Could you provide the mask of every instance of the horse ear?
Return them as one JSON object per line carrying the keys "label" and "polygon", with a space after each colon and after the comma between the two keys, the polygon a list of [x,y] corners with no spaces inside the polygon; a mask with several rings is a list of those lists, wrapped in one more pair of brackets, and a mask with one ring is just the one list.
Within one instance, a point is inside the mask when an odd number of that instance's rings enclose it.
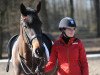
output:
{"label": "horse ear", "polygon": [[27,16],[27,13],[26,8],[23,3],[20,5],[20,10],[23,16]]}
{"label": "horse ear", "polygon": [[39,13],[41,8],[41,2],[40,0],[37,6],[36,12]]}

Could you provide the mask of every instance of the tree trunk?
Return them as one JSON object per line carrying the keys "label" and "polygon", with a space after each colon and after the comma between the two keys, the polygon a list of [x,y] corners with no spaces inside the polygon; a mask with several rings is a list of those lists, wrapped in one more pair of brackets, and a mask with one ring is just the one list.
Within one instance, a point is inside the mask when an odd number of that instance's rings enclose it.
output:
{"label": "tree trunk", "polygon": [[43,24],[42,25],[44,33],[45,32],[49,32],[49,28],[48,17],[46,7],[46,0],[40,0],[42,1],[41,8],[40,17]]}
{"label": "tree trunk", "polygon": [[70,17],[74,18],[74,9],[73,4],[73,0],[70,0]]}
{"label": "tree trunk", "polygon": [[4,39],[2,38],[4,38],[3,35],[3,30],[5,29],[3,29],[5,25],[6,20],[5,19],[5,15],[7,8],[7,1],[6,0],[2,0],[1,2],[0,0],[0,60],[2,58],[3,46]]}
{"label": "tree trunk", "polygon": [[2,27],[0,27],[0,59],[2,59],[2,49],[3,51],[2,46],[3,42],[2,35]]}
{"label": "tree trunk", "polygon": [[96,13],[96,17],[97,25],[97,37],[100,37],[100,9],[99,0],[94,0],[94,4]]}

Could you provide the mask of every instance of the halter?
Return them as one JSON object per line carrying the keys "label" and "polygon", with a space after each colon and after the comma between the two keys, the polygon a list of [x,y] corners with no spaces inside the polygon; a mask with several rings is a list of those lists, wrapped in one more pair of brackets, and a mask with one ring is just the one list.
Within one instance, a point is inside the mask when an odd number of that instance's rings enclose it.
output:
{"label": "halter", "polygon": [[24,27],[23,25],[25,37],[27,41],[27,43],[30,49],[32,49],[32,40],[34,40],[36,38],[40,37],[42,41],[42,35],[40,34],[36,34],[31,37],[29,37],[27,31],[26,32],[25,28],[28,28],[26,24]]}

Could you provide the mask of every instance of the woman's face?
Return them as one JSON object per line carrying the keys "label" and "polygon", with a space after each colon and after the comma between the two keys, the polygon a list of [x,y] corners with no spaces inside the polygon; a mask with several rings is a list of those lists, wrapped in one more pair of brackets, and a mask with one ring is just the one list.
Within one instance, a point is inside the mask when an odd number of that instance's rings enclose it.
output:
{"label": "woman's face", "polygon": [[64,31],[68,37],[73,37],[75,34],[75,29],[77,28],[73,27],[67,27]]}

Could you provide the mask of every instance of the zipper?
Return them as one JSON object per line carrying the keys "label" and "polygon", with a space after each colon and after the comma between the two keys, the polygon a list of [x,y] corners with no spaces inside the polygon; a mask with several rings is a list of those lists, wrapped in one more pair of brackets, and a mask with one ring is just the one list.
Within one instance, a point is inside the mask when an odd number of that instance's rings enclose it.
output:
{"label": "zipper", "polygon": [[67,48],[67,59],[68,63],[69,73],[68,75],[70,75],[70,63],[69,52],[68,45]]}

